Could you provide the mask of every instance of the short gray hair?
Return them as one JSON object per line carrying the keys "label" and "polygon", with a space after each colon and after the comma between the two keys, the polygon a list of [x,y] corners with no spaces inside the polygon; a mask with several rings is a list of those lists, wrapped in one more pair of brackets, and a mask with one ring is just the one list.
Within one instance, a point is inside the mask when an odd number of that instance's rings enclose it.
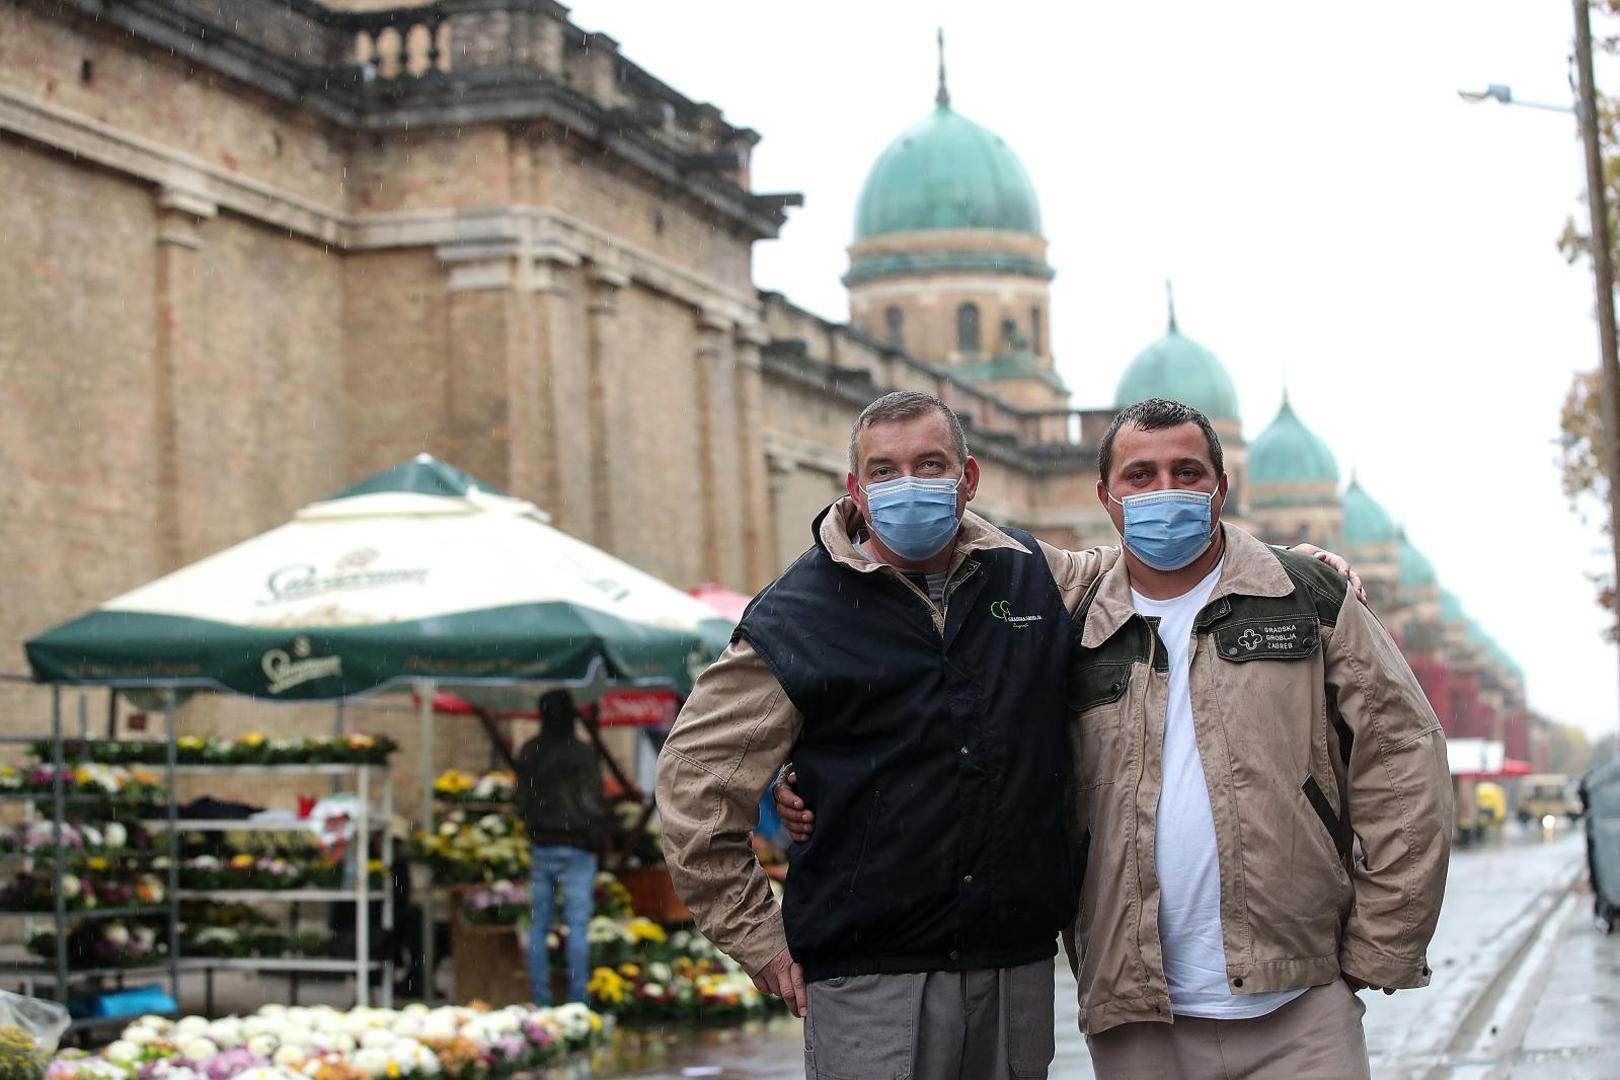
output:
{"label": "short gray hair", "polygon": [[850,474],[858,473],[857,441],[861,432],[874,424],[909,420],[935,412],[943,416],[947,422],[959,463],[965,464],[969,454],[965,431],[956,413],[942,400],[932,395],[917,391],[901,390],[890,392],[875,400],[863,409],[852,428],[848,446],[848,461]]}

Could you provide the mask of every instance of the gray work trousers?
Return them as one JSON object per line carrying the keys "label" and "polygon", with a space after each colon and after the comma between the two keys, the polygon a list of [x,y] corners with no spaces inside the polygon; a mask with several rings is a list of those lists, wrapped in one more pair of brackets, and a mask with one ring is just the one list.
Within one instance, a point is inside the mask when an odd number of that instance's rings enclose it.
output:
{"label": "gray work trousers", "polygon": [[805,1064],[807,1080],[1002,1080],[1046,1077],[1054,1054],[1054,961],[1045,960],[1019,967],[958,972],[852,976],[815,981],[808,986],[809,1013],[805,1023]]}

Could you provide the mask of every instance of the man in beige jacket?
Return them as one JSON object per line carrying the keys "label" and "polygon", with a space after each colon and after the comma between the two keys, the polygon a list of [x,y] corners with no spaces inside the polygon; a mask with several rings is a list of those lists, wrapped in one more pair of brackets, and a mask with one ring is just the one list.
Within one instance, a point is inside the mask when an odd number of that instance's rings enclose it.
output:
{"label": "man in beige jacket", "polygon": [[[1355,990],[1423,986],[1430,977],[1424,954],[1438,915],[1447,861],[1450,788],[1440,727],[1393,641],[1341,581],[1314,561],[1267,547],[1219,518],[1227,489],[1218,439],[1202,414],[1172,402],[1150,401],[1123,411],[1103,440],[1098,494],[1126,542],[1102,558],[1102,570],[1078,606],[1070,682],[1074,861],[1085,868],[1078,917],[1066,941],[1080,987],[1081,1020],[1100,1077],[1357,1077],[1369,1073]],[[783,788],[777,800],[790,827],[803,833],[794,797]]]}

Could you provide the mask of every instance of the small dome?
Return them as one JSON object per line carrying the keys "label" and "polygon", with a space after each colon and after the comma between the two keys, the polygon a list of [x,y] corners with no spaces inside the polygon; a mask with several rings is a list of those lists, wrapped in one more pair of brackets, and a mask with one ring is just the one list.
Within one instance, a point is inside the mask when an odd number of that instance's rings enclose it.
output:
{"label": "small dome", "polygon": [[1331,485],[1336,494],[1338,479],[1337,465],[1330,448],[1298,418],[1285,394],[1279,412],[1271,424],[1250,446],[1249,465],[1249,481],[1252,488],[1268,485]]}
{"label": "small dome", "polygon": [[985,229],[1040,235],[1041,221],[1038,201],[1031,179],[1016,155],[997,134],[953,111],[947,100],[941,100],[932,114],[903,133],[884,150],[870,170],[858,200],[855,225],[856,241],[885,235],[932,230]]}
{"label": "small dome", "polygon": [[1164,336],[1144,350],[1132,361],[1119,382],[1115,397],[1115,407],[1121,409],[1149,398],[1165,398],[1197,408],[1211,419],[1236,422],[1240,419],[1236,391],[1229,374],[1213,352],[1180,333],[1172,313],[1168,331]]}
{"label": "small dome", "polygon": [[1342,497],[1344,542],[1350,548],[1367,547],[1395,543],[1399,538],[1399,531],[1395,521],[1383,507],[1364,490],[1354,473]]}
{"label": "small dome", "polygon": [[1403,531],[1400,537],[1399,580],[1401,588],[1409,590],[1433,587],[1438,584],[1438,577],[1432,562],[1408,540]]}

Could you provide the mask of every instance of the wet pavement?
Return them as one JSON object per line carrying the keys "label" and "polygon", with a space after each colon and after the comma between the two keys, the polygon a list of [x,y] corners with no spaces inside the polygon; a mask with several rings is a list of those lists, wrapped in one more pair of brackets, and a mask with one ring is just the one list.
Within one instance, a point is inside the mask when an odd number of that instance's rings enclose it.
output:
{"label": "wet pavement", "polygon": [[[1429,954],[1436,975],[1430,988],[1387,996],[1367,994],[1365,1029],[1375,1077],[1385,1080],[1497,1080],[1501,1078],[1612,1080],[1620,1079],[1620,936],[1606,937],[1592,928],[1589,897],[1582,886],[1584,849],[1579,830],[1566,828],[1550,833],[1510,826],[1493,844],[1454,853],[1441,920]],[[724,1080],[797,1080],[803,1076],[800,1022],[785,1018],[744,1028],[677,1034],[655,1031],[622,1033],[615,1050],[598,1058],[593,1076],[658,1080],[715,1077]],[[1093,1076],[1083,1037],[1075,1028],[1074,982],[1063,964],[1056,968],[1057,1050],[1051,1077],[1082,1080]]]}

